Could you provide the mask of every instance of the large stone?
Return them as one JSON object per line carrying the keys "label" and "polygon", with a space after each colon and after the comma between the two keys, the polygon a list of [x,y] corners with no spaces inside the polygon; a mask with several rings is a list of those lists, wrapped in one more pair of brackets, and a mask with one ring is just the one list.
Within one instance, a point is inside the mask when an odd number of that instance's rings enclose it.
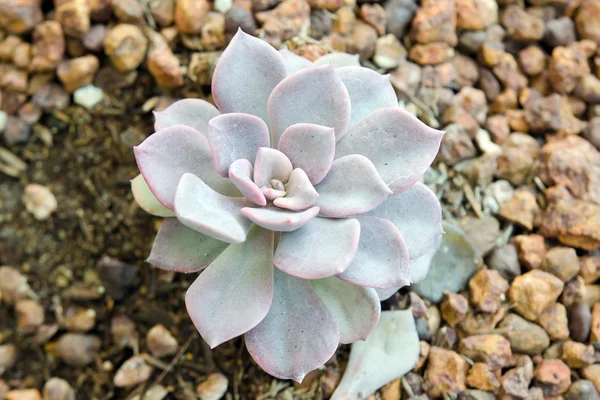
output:
{"label": "large stone", "polygon": [[564,284],[562,281],[553,275],[539,270],[533,270],[515,278],[509,291],[510,300],[515,304],[515,310],[520,314],[526,318],[533,321],[537,319],[544,310],[556,302],[562,291]]}

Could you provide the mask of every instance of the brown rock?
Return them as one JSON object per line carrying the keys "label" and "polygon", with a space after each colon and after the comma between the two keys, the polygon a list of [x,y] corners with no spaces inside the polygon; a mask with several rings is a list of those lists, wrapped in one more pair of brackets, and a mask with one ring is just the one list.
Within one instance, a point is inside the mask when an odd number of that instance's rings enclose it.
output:
{"label": "brown rock", "polygon": [[593,250],[600,247],[600,205],[571,198],[566,192],[563,198],[554,199],[550,199],[549,204],[542,218],[542,222],[540,228],[540,233],[545,237],[558,239],[564,244],[588,250]]}
{"label": "brown rock", "polygon": [[510,130],[507,119],[504,115],[492,115],[486,119],[484,127],[489,133],[493,142],[500,145],[504,144],[510,134]]}
{"label": "brown rock", "polygon": [[571,384],[570,371],[569,367],[562,360],[543,360],[536,368],[534,374],[536,382],[535,385],[539,387],[543,390],[544,396],[557,396],[566,392]]}
{"label": "brown rock", "polygon": [[[480,67],[479,72],[480,78],[476,85],[479,89],[483,90],[485,94],[488,101],[493,101],[497,99],[500,94],[501,88],[499,82],[494,75],[489,69]],[[491,111],[497,112],[491,109],[489,110]]]}
{"label": "brown rock", "polygon": [[245,32],[249,34],[254,34],[257,28],[256,22],[253,15],[251,11],[243,8],[234,6],[226,13],[225,17],[225,21],[226,33],[229,35],[234,35],[237,31],[239,27]]}
{"label": "brown rock", "polygon": [[519,133],[511,133],[508,137],[503,147],[503,151],[497,161],[497,169],[495,175],[499,178],[508,180],[516,186],[524,184],[532,176],[536,159],[539,153],[539,145],[535,139],[528,135]]}
{"label": "brown rock", "polygon": [[451,46],[455,46],[458,40],[456,33],[456,25],[455,2],[451,0],[428,0],[421,3],[421,8],[418,9],[412,22],[412,34],[417,42],[422,43],[427,43],[439,41],[445,42]]}
{"label": "brown rock", "polygon": [[493,313],[497,311],[501,304],[505,294],[509,287],[508,283],[496,270],[480,270],[469,282],[469,286],[471,293],[471,301],[475,307],[481,311]]}
{"label": "brown rock", "polygon": [[454,55],[454,49],[450,47],[444,42],[433,42],[425,44],[418,44],[412,47],[409,52],[409,59],[421,65],[436,65],[450,60]]}
{"label": "brown rock", "polygon": [[594,349],[592,345],[587,345],[571,340],[567,340],[563,345],[562,350],[562,354],[561,358],[569,367],[577,369],[590,365],[594,363]]}
{"label": "brown rock", "polygon": [[519,264],[516,248],[513,244],[508,244],[496,249],[492,252],[488,260],[488,266],[492,269],[498,271],[499,275],[510,282],[517,276],[521,274],[521,268]]}
{"label": "brown rock", "polygon": [[564,283],[554,276],[545,272],[538,270],[532,270],[516,278],[513,282],[509,291],[509,296],[511,300],[515,305],[515,310],[529,320],[536,320],[543,311],[557,300],[561,293],[564,286]]}
{"label": "brown rock", "polygon": [[104,41],[108,32],[108,28],[104,25],[93,25],[90,29],[84,36],[82,42],[85,48],[94,52],[98,52],[102,50],[104,45]]}
{"label": "brown rock", "polygon": [[518,189],[514,194],[512,198],[502,204],[499,211],[499,215],[511,222],[521,226],[530,231],[533,229],[534,222],[540,212],[535,195],[529,189]]}
{"label": "brown rock", "polygon": [[468,357],[476,362],[483,362],[489,365],[491,369],[495,369],[502,368],[509,364],[512,355],[510,342],[502,336],[497,334],[485,334],[483,335],[470,336],[460,340],[458,347],[458,352]]}
{"label": "brown rock", "polygon": [[137,346],[138,335],[137,334],[135,323],[128,318],[127,316],[123,315],[118,315],[113,317],[111,321],[111,334],[112,340],[114,344],[120,347],[133,347]]}
{"label": "brown rock", "polygon": [[540,269],[544,262],[547,252],[545,245],[543,236],[534,234],[530,235],[519,235],[513,238],[515,244],[518,252],[519,259],[523,265],[529,269]]}
{"label": "brown rock", "polygon": [[[516,92],[511,89],[506,89],[498,94],[495,98],[490,106],[490,111],[494,113],[506,113],[508,110],[516,108],[518,105],[517,101],[518,101]],[[507,120],[508,123],[508,117]]]}
{"label": "brown rock", "polygon": [[587,126],[583,134],[583,135],[596,149],[600,150],[600,117],[594,117],[589,121]]}
{"label": "brown rock", "polygon": [[442,318],[447,322],[449,326],[454,327],[464,319],[468,311],[468,301],[463,295],[445,292],[442,301],[440,305],[440,310]]}
{"label": "brown rock", "polygon": [[471,368],[467,376],[466,381],[467,386],[471,388],[483,390],[488,391],[494,391],[498,389],[500,385],[499,379],[489,365],[485,363],[474,363]]}
{"label": "brown rock", "polygon": [[545,27],[544,22],[541,17],[528,13],[524,9],[517,5],[509,5],[502,15],[501,21],[506,30],[508,36],[515,40],[528,41],[540,40],[543,36]]}
{"label": "brown rock", "polygon": [[523,367],[519,367],[508,370],[502,377],[500,381],[501,385],[498,398],[502,399],[507,398],[514,398],[521,399],[528,398],[528,390],[529,382],[525,375],[525,370]]}
{"label": "brown rock", "polygon": [[48,83],[41,86],[35,93],[32,98],[32,102],[45,111],[64,110],[70,105],[70,95],[63,87],[57,84]]}
{"label": "brown rock", "polygon": [[29,125],[33,125],[41,119],[42,112],[41,108],[33,103],[29,102],[20,107],[18,111],[18,117],[22,120]]}
{"label": "brown rock", "polygon": [[204,21],[201,31],[200,43],[203,51],[211,51],[223,48],[226,44],[225,35],[225,18],[223,14],[216,12],[209,12]]}
{"label": "brown rock", "polygon": [[531,45],[519,52],[518,58],[519,64],[524,73],[530,76],[534,76],[540,74],[546,67],[546,55],[542,49],[538,46],[534,45]]}
{"label": "brown rock", "polygon": [[591,381],[582,379],[575,382],[573,382],[569,389],[565,394],[565,400],[600,400],[600,396],[594,385]]}
{"label": "brown rock", "polygon": [[420,350],[419,359],[416,364],[413,368],[412,370],[415,372],[419,372],[423,367],[427,361],[430,349],[431,346],[426,342],[422,340],[420,342]]}
{"label": "brown rock", "polygon": [[486,215],[480,218],[467,216],[460,220],[460,226],[464,231],[470,242],[480,256],[485,256],[496,246],[496,242],[500,232],[500,226],[498,221],[494,217]]}
{"label": "brown rock", "polygon": [[598,21],[600,21],[600,5],[597,1],[591,0],[582,0],[575,19],[575,23],[580,37],[592,40],[600,46],[600,25]]}
{"label": "brown rock", "polygon": [[495,1],[475,0],[456,0],[457,24],[457,28],[465,30],[471,30],[480,31],[492,24],[496,23],[498,19],[498,6]]}
{"label": "brown rock", "polygon": [[541,327],[533,323],[529,322],[515,314],[508,313],[498,326],[501,329],[509,330],[504,335],[510,342],[511,349],[515,352],[523,353],[532,355],[541,353],[550,343],[549,337]]}
{"label": "brown rock", "polygon": [[426,377],[425,388],[429,396],[435,398],[441,397],[443,393],[457,393],[467,388],[465,384],[467,365],[465,360],[456,352],[435,347],[430,348],[428,367],[425,375]]}
{"label": "brown rock", "polygon": [[113,11],[116,17],[122,22],[128,22],[137,23],[143,21],[144,15],[144,10],[139,2],[135,0],[122,0],[118,1],[112,2]]}
{"label": "brown rock", "polygon": [[383,69],[390,69],[397,68],[403,60],[405,60],[407,56],[407,51],[396,37],[391,34],[389,34],[378,39],[376,43],[376,47],[374,57],[374,62]]}
{"label": "brown rock", "polygon": [[62,379],[55,377],[51,378],[45,383],[43,391],[44,400],[75,400],[75,393],[74,389],[70,386],[68,382]]}
{"label": "brown rock", "polygon": [[374,4],[370,4],[366,3],[361,6],[360,11],[360,15],[362,19],[370,25],[375,28],[379,36],[383,36],[385,34],[386,22],[386,13],[384,8],[380,5],[376,3]]}
{"label": "brown rock", "polygon": [[27,69],[31,61],[31,45],[26,42],[22,42],[14,47],[12,60],[15,66],[22,69]]}
{"label": "brown rock", "polygon": [[197,34],[201,32],[203,18],[207,15],[211,8],[211,4],[205,0],[177,0],[175,3],[175,23],[180,32],[187,34]]}
{"label": "brown rock", "polygon": [[0,266],[0,297],[4,303],[11,305],[20,300],[21,300],[36,296],[27,282],[27,278],[14,268],[7,266]]}
{"label": "brown rock", "polygon": [[566,284],[560,299],[561,303],[565,305],[568,308],[573,305],[579,303],[583,303],[586,296],[587,289],[586,288],[585,282],[581,276],[578,276]]}
{"label": "brown rock", "polygon": [[600,302],[593,305],[591,313],[591,330],[589,340],[592,344],[600,343]]}
{"label": "brown rock", "polygon": [[82,307],[72,306],[66,310],[64,317],[64,325],[67,330],[74,332],[86,332],[94,328],[96,320],[96,313],[94,309]]}
{"label": "brown rock", "polygon": [[508,53],[500,53],[498,61],[493,67],[493,73],[504,86],[515,91],[519,91],[527,86],[527,79],[520,70],[514,57]]}
{"label": "brown rock", "polygon": [[589,305],[579,303],[575,303],[568,307],[568,314],[570,335],[571,339],[581,342],[586,342],[590,334],[592,319]]}
{"label": "brown rock", "polygon": [[589,256],[585,256],[578,259],[580,268],[579,275],[583,278],[586,283],[593,283],[600,278],[600,257]]}
{"label": "brown rock", "polygon": [[353,7],[347,6],[338,9],[335,14],[336,16],[332,28],[333,31],[345,36],[351,33],[356,23],[357,18]]}
{"label": "brown rock", "polygon": [[127,72],[135,69],[141,64],[145,57],[147,48],[147,40],[141,31],[137,26],[129,24],[118,24],[109,31],[104,41],[104,46],[105,52],[108,56],[116,69],[121,72]]}
{"label": "brown rock", "polygon": [[57,70],[58,77],[68,91],[72,92],[79,88],[87,85],[92,82],[99,67],[99,62],[97,56],[92,55],[85,56],[61,62]]}
{"label": "brown rock", "polygon": [[44,309],[36,300],[20,300],[15,305],[15,312],[17,316],[17,330],[21,333],[33,333],[37,328],[43,324],[44,320]]}
{"label": "brown rock", "polygon": [[28,83],[28,76],[27,72],[19,69],[12,65],[6,65],[0,77],[0,88],[4,88],[8,91],[19,92],[26,92]]}
{"label": "brown rock", "polygon": [[572,111],[567,98],[559,96],[558,94],[553,94],[544,98],[538,99],[528,102],[525,106],[527,121],[532,132],[545,132],[549,130],[555,131],[566,135],[579,133],[584,128],[584,124],[573,115]]}
{"label": "brown rock", "polygon": [[12,390],[6,393],[6,397],[5,400],[42,400],[40,393],[37,389],[21,389],[17,390]]}
{"label": "brown rock", "polygon": [[557,47],[553,49],[548,68],[550,82],[557,93],[564,94],[571,93],[575,88],[579,78],[591,72],[585,54],[572,47]]}
{"label": "brown rock", "polygon": [[565,306],[560,303],[555,303],[543,311],[538,318],[537,323],[541,325],[546,331],[552,340],[564,340],[569,337],[569,333],[567,313]]}
{"label": "brown rock", "polygon": [[[310,22],[310,7],[306,1],[302,0],[285,0],[273,10],[255,14],[257,19],[263,25],[257,34],[266,41],[277,48],[280,47],[282,42],[291,39],[307,27]],[[377,34],[375,30],[368,24],[362,22],[356,26],[352,39],[348,40],[353,42],[354,48],[358,47],[363,41],[361,35],[365,35],[364,42],[373,42],[369,52],[362,50],[371,57],[374,51]],[[351,51],[356,54],[359,51]]]}
{"label": "brown rock", "polygon": [[137,385],[147,381],[152,373],[153,369],[152,366],[148,365],[142,355],[138,355],[132,357],[125,361],[117,371],[113,379],[114,385],[118,387],[129,387]]}
{"label": "brown rock", "polygon": [[22,34],[32,29],[43,20],[43,16],[41,8],[41,4],[40,0],[3,0],[0,4],[0,28],[4,29],[13,34]]}
{"label": "brown rock", "polygon": [[548,44],[551,47],[566,46],[576,41],[575,26],[572,19],[566,16],[546,22],[546,30],[544,36],[544,42]]}
{"label": "brown rock", "polygon": [[8,344],[0,345],[0,375],[4,374],[8,370],[16,364],[18,355],[18,349],[16,345],[10,343]]}
{"label": "brown rock", "polygon": [[580,78],[579,79],[575,88],[573,94],[589,104],[600,104],[600,80],[595,76],[591,74],[587,74]]}
{"label": "brown rock", "polygon": [[97,336],[80,334],[78,333],[68,333],[62,335],[57,342],[56,351],[59,357],[69,366],[78,367],[84,366],[91,363],[96,356],[101,346],[101,341]]}
{"label": "brown rock", "polygon": [[564,282],[568,282],[579,273],[580,267],[576,252],[573,248],[561,247],[556,247],[549,250],[546,256],[545,262],[542,267],[543,270],[556,276]]}
{"label": "brown rock", "polygon": [[148,332],[146,338],[147,345],[151,353],[156,357],[162,357],[175,354],[178,348],[178,343],[174,336],[169,331],[163,324],[159,324],[152,327]]}
{"label": "brown rock", "polygon": [[174,88],[182,86],[184,83],[183,74],[179,64],[179,61],[172,52],[170,48],[161,48],[150,51],[148,55],[148,69],[149,71],[156,81],[158,85],[167,88]]}
{"label": "brown rock", "polygon": [[207,379],[199,384],[196,389],[196,393],[200,399],[205,400],[217,400],[223,398],[227,390],[228,384],[228,380],[226,376],[220,373],[211,373],[207,378]]}
{"label": "brown rock", "polygon": [[600,364],[594,364],[583,368],[580,372],[582,377],[591,381],[594,385],[597,391],[600,391]]}
{"label": "brown rock", "polygon": [[538,176],[547,186],[558,185],[566,187],[573,196],[579,199],[589,201],[600,205],[600,152],[593,147],[588,141],[576,136],[570,136],[547,143],[540,152],[540,167],[538,171]]}
{"label": "brown rock", "polygon": [[87,0],[71,0],[69,1],[55,0],[56,12],[56,19],[62,27],[63,32],[67,35],[81,40],[85,34],[90,28],[91,24],[90,19],[90,13],[91,11]]}
{"label": "brown rock", "polygon": [[451,166],[463,160],[475,157],[476,153],[476,150],[470,138],[463,128],[456,124],[452,124],[445,127],[444,129],[446,133],[442,139],[438,156],[439,160]]}
{"label": "brown rock", "polygon": [[[148,5],[150,12],[153,18],[161,27],[165,27],[169,26],[173,23],[174,19],[175,0],[149,0]],[[246,31],[247,33],[252,34],[252,32]]]}
{"label": "brown rock", "polygon": [[526,119],[526,115],[524,110],[508,109],[505,114],[507,118],[509,125],[513,131],[528,133],[530,129]]}

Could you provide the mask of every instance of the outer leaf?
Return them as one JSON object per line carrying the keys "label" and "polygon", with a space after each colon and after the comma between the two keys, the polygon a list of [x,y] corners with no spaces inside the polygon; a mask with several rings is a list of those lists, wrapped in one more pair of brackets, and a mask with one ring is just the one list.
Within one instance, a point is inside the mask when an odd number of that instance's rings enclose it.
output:
{"label": "outer leaf", "polygon": [[443,132],[428,127],[411,114],[400,108],[386,108],[371,113],[359,121],[349,129],[348,134],[337,144],[335,157],[339,158],[351,154],[361,154],[371,160],[382,178],[394,193],[399,193],[405,190],[420,178],[430,165],[438,152]]}
{"label": "outer leaf", "polygon": [[322,218],[315,218],[307,223],[301,228],[281,236],[274,258],[274,263],[278,268],[291,275],[306,279],[316,279],[336,275],[345,270],[351,262],[357,252],[360,233],[360,224],[354,219],[342,219],[338,220]]}
{"label": "outer leaf", "polygon": [[245,198],[260,206],[264,206],[267,204],[266,199],[259,187],[254,182],[252,179],[253,173],[253,167],[249,160],[243,159],[238,159],[231,164],[229,168],[228,175],[237,188]]}
{"label": "outer leaf", "polygon": [[154,241],[150,255],[146,261],[154,266],[165,270],[186,273],[197,272],[203,269],[207,266],[225,250],[229,244],[215,239],[211,237],[198,232],[185,226],[175,218],[168,218],[163,221]]}
{"label": "outer leaf", "polygon": [[221,193],[228,193],[236,189],[230,181],[218,175],[215,171],[207,138],[198,131],[186,126],[178,125],[165,128],[148,137],[144,142],[133,148],[139,169],[152,192],[160,203],[168,209],[173,210],[175,193],[181,176],[185,173],[191,173],[198,176],[211,187]]}
{"label": "outer leaf", "polygon": [[350,155],[334,161],[328,174],[322,182],[315,186],[319,197],[315,204],[321,208],[321,215],[336,218],[365,213],[376,208],[392,193],[387,186],[379,176],[375,167],[366,157],[359,155]]}
{"label": "outer leaf", "polygon": [[326,305],[337,324],[340,334],[340,343],[351,343],[361,340],[365,340],[368,335],[378,322],[381,310],[379,299],[374,289],[356,286],[345,282],[335,277],[325,278],[311,281],[313,288]]}
{"label": "outer leaf", "polygon": [[311,61],[303,57],[297,55],[293,53],[286,48],[284,48],[278,51],[282,56],[286,63],[288,75],[292,74],[303,69],[310,67],[313,65]]}
{"label": "outer leaf", "polygon": [[334,158],[335,150],[335,136],[333,128],[312,124],[302,123],[289,126],[283,133],[279,141],[279,150],[283,152],[290,160],[295,168],[300,168],[305,171],[312,184],[317,184],[322,181],[330,169]]}
{"label": "outer leaf", "polygon": [[436,196],[428,187],[421,183],[415,183],[412,187],[401,194],[389,198],[376,209],[367,214],[371,216],[380,217],[390,221],[399,229],[406,241],[411,260],[416,259],[431,251],[431,249],[439,247],[439,240],[443,234],[441,209],[440,204]]}
{"label": "outer leaf", "polygon": [[191,127],[206,135],[208,121],[220,114],[217,108],[213,105],[204,100],[198,99],[184,99],[175,102],[162,111],[154,111],[155,121],[154,127],[156,131],[169,127],[179,125],[183,125]]}
{"label": "outer leaf", "polygon": [[379,322],[365,342],[357,342],[353,344],[347,367],[340,383],[330,400],[349,400],[364,399],[389,382],[404,375],[412,369],[418,360],[420,351],[419,339],[412,313],[411,309],[399,311],[387,311],[382,313]]}
{"label": "outer leaf", "polygon": [[256,156],[256,160],[254,166],[254,182],[260,187],[270,185],[272,178],[283,182],[287,182],[293,169],[291,162],[283,153],[275,149],[264,147],[258,149]]}
{"label": "outer leaf", "polygon": [[222,113],[239,112],[255,115],[267,122],[267,105],[270,94],[278,83],[287,76],[287,67],[283,58],[272,46],[239,30],[236,34],[222,55],[214,71],[212,82],[212,93],[216,104]]}
{"label": "outer leaf", "polygon": [[394,288],[380,289],[376,288],[374,289],[376,292],[378,296],[380,301],[382,301],[386,300],[396,293],[401,287],[396,287]]}
{"label": "outer leaf", "polygon": [[184,174],[178,186],[175,198],[175,211],[179,220],[185,225],[195,230],[227,243],[240,243],[244,241],[252,225],[240,212],[242,208],[252,205],[249,201],[243,198],[233,198],[221,195],[210,188],[199,178],[192,174]]}
{"label": "outer leaf", "polygon": [[373,217],[356,217],[360,224],[360,239],[357,253],[349,267],[339,275],[339,278],[356,285],[379,288],[390,288],[408,285],[410,277],[410,259],[408,249],[402,236],[395,225],[386,219]]}
{"label": "outer leaf", "polygon": [[279,138],[288,127],[298,123],[311,123],[330,127],[335,129],[336,139],[341,138],[345,134],[350,118],[350,98],[344,84],[331,66],[322,66],[303,70],[291,75],[279,83],[270,96],[268,104],[269,124],[271,129],[272,141],[273,146],[277,145]]}
{"label": "outer leaf", "polygon": [[271,207],[266,207],[264,208],[242,208],[240,212],[250,220],[263,228],[275,231],[290,232],[295,230],[301,227],[316,216],[319,211],[319,207],[313,207],[304,211],[298,212],[289,211]]}
{"label": "outer leaf", "polygon": [[317,59],[314,63],[316,65],[331,65],[335,68],[347,67],[348,66],[356,67],[360,67],[359,55],[353,55],[345,53],[339,52],[335,52],[323,56]]}
{"label": "outer leaf", "polygon": [[131,181],[132,193],[138,205],[145,211],[152,215],[163,217],[170,217],[175,215],[174,212],[164,207],[156,198],[148,186],[142,175],[140,174]]}
{"label": "outer leaf", "polygon": [[427,275],[433,259],[441,244],[444,235],[440,235],[435,242],[428,252],[414,259],[411,259],[411,283],[417,283],[425,279]]}
{"label": "outer leaf", "polygon": [[256,362],[269,374],[281,379],[293,379],[300,382],[308,372],[325,363],[334,353],[337,348],[339,337],[339,332],[333,317],[321,299],[316,295],[308,281],[293,277],[275,269],[275,288],[272,306],[264,320],[257,326],[246,334],[246,345],[249,352]]}
{"label": "outer leaf", "polygon": [[382,75],[375,71],[364,67],[353,67],[349,66],[336,69],[336,71],[342,80],[349,93],[352,111],[351,115],[350,126],[351,126],[374,111],[384,108],[398,106],[398,100],[394,89],[391,84],[389,75]]}
{"label": "outer leaf", "polygon": [[226,341],[245,333],[260,323],[268,313],[273,297],[273,233],[255,226],[250,232],[245,243],[231,245],[199,276],[186,292],[186,306],[191,319],[201,335],[212,348]]}
{"label": "outer leaf", "polygon": [[238,159],[245,159],[254,164],[257,151],[260,147],[268,147],[270,141],[268,128],[263,120],[253,115],[238,113],[230,113],[221,115],[210,120],[208,124],[208,142],[211,149],[214,160],[215,168],[220,175],[224,177],[228,177],[228,171],[231,164]]}
{"label": "outer leaf", "polygon": [[291,172],[287,187],[287,193],[285,197],[277,198],[273,201],[273,204],[278,207],[296,211],[304,210],[313,205],[319,195],[317,193],[306,174],[302,169],[296,168]]}

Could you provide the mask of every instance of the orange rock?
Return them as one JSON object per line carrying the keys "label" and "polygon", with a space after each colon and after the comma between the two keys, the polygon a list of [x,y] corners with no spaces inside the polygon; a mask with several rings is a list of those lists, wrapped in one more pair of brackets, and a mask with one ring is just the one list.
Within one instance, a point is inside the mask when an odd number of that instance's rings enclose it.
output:
{"label": "orange rock", "polygon": [[576,25],[578,33],[582,38],[589,39],[600,45],[600,25],[598,21],[600,21],[600,5],[597,1],[591,0],[582,0],[575,19]]}
{"label": "orange rock", "polygon": [[517,40],[526,41],[540,40],[543,36],[545,27],[544,20],[540,17],[527,12],[520,6],[512,4],[508,6],[502,15],[502,23],[506,30],[507,35],[513,39]]}
{"label": "orange rock", "polygon": [[158,85],[167,88],[174,88],[183,86],[184,81],[182,71],[179,64],[179,61],[172,52],[170,48],[161,48],[151,51],[148,55],[148,69],[149,71],[156,81]]}
{"label": "orange rock", "polygon": [[454,56],[454,49],[443,42],[432,42],[425,44],[417,44],[412,47],[409,52],[409,59],[423,65],[437,65],[449,60]]}
{"label": "orange rock", "polygon": [[545,261],[542,267],[543,270],[556,276],[565,283],[569,281],[577,275],[580,269],[579,260],[578,260],[576,251],[572,248],[564,247],[554,247],[548,251]]}
{"label": "orange rock", "polygon": [[519,235],[513,238],[513,240],[517,248],[519,259],[521,263],[529,269],[537,269],[542,266],[547,253],[543,236],[535,234],[529,235]]}
{"label": "orange rock", "polygon": [[413,368],[413,372],[419,372],[426,362],[427,361],[430,349],[430,345],[426,342],[424,341],[420,341],[420,352],[419,359],[416,364]]}
{"label": "orange rock", "polygon": [[201,32],[203,17],[207,15],[211,8],[211,4],[205,0],[177,0],[175,3],[175,23],[180,32],[187,34],[197,34]]}
{"label": "orange rock", "polygon": [[338,9],[335,14],[336,18],[333,22],[332,30],[342,35],[346,35],[350,33],[354,27],[356,23],[356,15],[353,8],[354,7],[346,6]]}
{"label": "orange rock", "polygon": [[506,338],[498,334],[484,334],[480,335],[470,336],[462,339],[459,343],[458,348],[458,352],[468,357],[476,362],[483,362],[489,365],[491,369],[497,369],[502,368],[509,364],[512,357],[512,353],[510,343]]}
{"label": "orange rock", "polygon": [[497,169],[495,173],[496,177],[507,180],[516,185],[523,185],[530,179],[535,166],[535,162],[538,157],[540,147],[535,138],[525,134],[516,132],[509,134],[504,143],[502,154],[497,158]]}
{"label": "orange rock", "polygon": [[370,25],[359,20],[355,25],[350,35],[347,40],[347,51],[353,54],[359,54],[361,59],[370,59],[374,54],[378,37],[375,28]]}
{"label": "orange rock", "polygon": [[579,267],[580,265],[579,275],[583,278],[586,283],[592,283],[600,279],[600,257],[590,256],[584,256],[579,258]]}
{"label": "orange rock", "polygon": [[58,77],[68,91],[72,92],[79,88],[87,85],[92,82],[99,67],[99,62],[97,57],[93,55],[87,55],[85,56],[64,61],[58,66],[57,73]]}
{"label": "orange rock", "polygon": [[375,28],[379,36],[383,36],[385,34],[386,22],[386,13],[384,8],[380,5],[376,3],[374,4],[370,4],[366,3],[361,6],[360,11],[360,15],[362,19],[374,28]]}
{"label": "orange rock", "polygon": [[60,24],[65,34],[81,40],[85,34],[91,28],[90,15],[91,11],[89,5],[88,0],[55,0],[56,14],[56,19]]}
{"label": "orange rock", "polygon": [[430,349],[428,366],[425,374],[426,378],[424,385],[428,395],[435,398],[441,397],[445,393],[457,393],[466,389],[465,381],[466,379],[466,371],[468,367],[465,360],[456,352],[436,347]]}
{"label": "orange rock", "polygon": [[469,309],[468,305],[468,301],[463,295],[445,292],[442,301],[440,305],[440,309],[442,318],[447,322],[449,326],[454,327],[464,319]]}
{"label": "orange rock", "polygon": [[556,340],[564,340],[569,337],[569,333],[567,311],[564,305],[560,303],[555,303],[543,311],[537,319],[537,323],[541,325],[546,331],[551,339]]}
{"label": "orange rock", "polygon": [[580,51],[571,47],[566,47],[558,46],[553,49],[548,68],[550,81],[555,91],[561,94],[567,94],[572,92],[576,87],[578,78],[590,73],[590,69],[587,61],[587,57]]}
{"label": "orange rock", "polygon": [[37,328],[43,324],[44,320],[44,309],[36,300],[21,300],[16,303],[15,310],[17,317],[17,330],[21,333],[33,333]]}
{"label": "orange rock", "polygon": [[585,367],[594,363],[594,350],[593,346],[571,340],[567,340],[563,345],[561,358],[569,367],[577,369]]}
{"label": "orange rock", "polygon": [[112,63],[117,70],[121,72],[127,72],[135,69],[141,64],[145,57],[148,44],[146,38],[137,26],[129,24],[118,24],[111,29],[105,38],[104,45],[105,52],[109,57]]}
{"label": "orange rock", "polygon": [[310,7],[306,1],[302,0],[285,0],[274,9],[256,14],[257,20],[262,23],[262,28],[258,31],[258,35],[273,46],[279,48],[284,41],[291,39],[298,34],[310,24]]}
{"label": "orange rock", "polygon": [[591,326],[590,339],[591,344],[600,343],[600,303],[593,304],[591,315],[592,314]]}
{"label": "orange rock", "polygon": [[497,311],[501,304],[505,293],[509,290],[509,284],[496,270],[481,270],[473,276],[469,282],[469,286],[471,295],[471,301],[475,307],[481,311],[493,313]]}
{"label": "orange rock", "polygon": [[493,68],[493,73],[504,86],[517,92],[528,86],[528,81],[518,66],[518,64],[513,55],[509,53],[504,52],[499,55],[498,61]]}
{"label": "orange rock", "polygon": [[4,28],[9,32],[15,34],[22,34],[32,29],[43,20],[43,16],[41,8],[41,0],[2,0],[0,3],[0,28]]}
{"label": "orange rock", "polygon": [[458,41],[456,33],[456,23],[455,0],[426,0],[421,2],[421,6],[417,11],[412,21],[412,26],[411,33],[418,43],[444,42],[450,46],[455,46]]}
{"label": "orange rock", "polygon": [[600,392],[600,364],[592,364],[592,365],[582,368],[580,371],[582,377],[591,381],[595,385],[596,390]]}
{"label": "orange rock", "polygon": [[33,72],[50,71],[57,68],[64,55],[65,49],[65,43],[62,29],[60,24],[55,21],[45,21],[37,26],[34,31],[33,36],[32,60],[28,70]]}
{"label": "orange rock", "polygon": [[471,368],[466,379],[467,386],[476,389],[488,391],[495,391],[499,388],[500,384],[499,380],[495,373],[491,370],[489,365],[485,363],[474,363]]}
{"label": "orange rock", "polygon": [[533,321],[536,320],[543,311],[555,302],[560,295],[565,284],[554,276],[545,272],[538,270],[533,270],[520,276],[516,277],[511,286],[509,293],[510,300],[515,304],[515,310],[526,318]]}
{"label": "orange rock", "polygon": [[552,396],[557,396],[566,392],[571,384],[571,380],[570,376],[571,372],[568,366],[563,361],[555,359],[550,360],[544,360],[538,364],[535,370],[534,375],[536,379],[536,383],[543,391],[545,397]]}
{"label": "orange rock", "polygon": [[540,74],[546,67],[546,55],[540,47],[536,45],[530,45],[524,49],[519,52],[518,57],[518,61],[524,73],[530,76],[534,76]]}
{"label": "orange rock", "polygon": [[530,231],[533,229],[534,222],[540,212],[535,195],[528,189],[524,188],[516,191],[511,199],[501,204],[499,215],[512,222],[525,228]]}

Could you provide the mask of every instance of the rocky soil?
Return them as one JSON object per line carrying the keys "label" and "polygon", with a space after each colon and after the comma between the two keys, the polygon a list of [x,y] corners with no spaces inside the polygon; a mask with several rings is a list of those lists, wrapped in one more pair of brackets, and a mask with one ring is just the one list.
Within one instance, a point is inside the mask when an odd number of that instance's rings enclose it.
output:
{"label": "rocky soil", "polygon": [[209,82],[217,59],[238,27],[312,60],[332,51],[356,52],[365,66],[389,74],[403,106],[431,126],[447,131],[439,155],[424,180],[439,196],[447,223],[444,256],[437,256],[427,281],[402,290],[383,305],[387,309],[412,307],[421,339],[421,357],[413,371],[383,388],[371,399],[451,399],[474,400],[513,399],[600,400],[600,283],[600,0],[232,0],[0,0],[0,400],[139,399],[318,399],[330,397],[343,373],[349,348],[343,345],[323,369],[309,374],[301,385],[278,380],[262,372],[252,361],[238,338],[211,351],[194,329],[185,312],[183,295],[193,278],[159,271],[143,263],[161,220],[149,217],[135,205],[128,183],[137,173],[131,148],[152,132],[152,113],[183,97],[210,98]]}

